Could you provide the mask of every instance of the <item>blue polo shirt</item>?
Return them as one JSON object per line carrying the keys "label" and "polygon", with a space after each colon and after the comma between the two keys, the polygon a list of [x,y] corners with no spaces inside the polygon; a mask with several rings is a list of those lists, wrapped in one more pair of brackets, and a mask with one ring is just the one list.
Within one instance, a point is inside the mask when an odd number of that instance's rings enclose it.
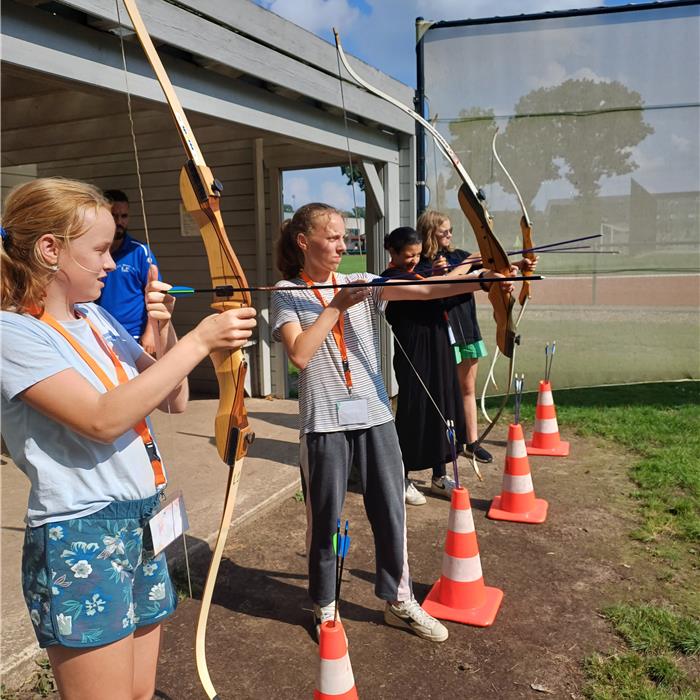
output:
{"label": "blue polo shirt", "polygon": [[112,256],[116,264],[116,269],[107,275],[102,293],[97,303],[111,314],[134,338],[139,339],[145,327],[147,319],[144,298],[144,291],[148,281],[148,272],[150,264],[158,264],[148,246],[125,233],[121,247]]}

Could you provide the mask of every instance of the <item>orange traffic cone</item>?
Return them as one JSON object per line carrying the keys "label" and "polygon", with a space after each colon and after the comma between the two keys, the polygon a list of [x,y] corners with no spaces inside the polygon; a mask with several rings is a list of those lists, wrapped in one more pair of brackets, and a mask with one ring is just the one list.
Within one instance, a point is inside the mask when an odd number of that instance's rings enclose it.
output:
{"label": "orange traffic cone", "polygon": [[542,380],[539,384],[539,389],[536,410],[534,433],[532,440],[526,443],[528,455],[568,456],[570,447],[569,443],[560,439],[550,382]]}
{"label": "orange traffic cone", "polygon": [[317,688],[314,692],[314,700],[358,700],[358,696],[348,652],[348,645],[341,621],[331,621],[322,622],[320,633],[319,647],[320,663],[317,684]]}
{"label": "orange traffic cone", "polygon": [[461,487],[452,491],[448,528],[442,567],[442,576],[432,588],[422,605],[427,612],[437,618],[483,627],[489,626],[493,623],[504,593],[496,588],[484,586],[478,546],[468,492],[465,488]]}
{"label": "orange traffic cone", "polygon": [[548,505],[547,500],[535,498],[533,485],[522,428],[521,424],[510,424],[509,429],[505,465],[501,494],[495,497],[488,512],[487,517],[491,519],[528,523],[542,523],[546,520]]}

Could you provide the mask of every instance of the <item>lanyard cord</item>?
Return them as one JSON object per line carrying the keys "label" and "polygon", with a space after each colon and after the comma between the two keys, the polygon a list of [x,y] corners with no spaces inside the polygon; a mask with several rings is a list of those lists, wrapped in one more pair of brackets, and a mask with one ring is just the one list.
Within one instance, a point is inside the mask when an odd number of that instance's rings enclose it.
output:
{"label": "lanyard cord", "polygon": [[[341,313],[337,321],[332,330],[333,337],[341,357],[342,368],[342,372],[349,395],[352,395],[352,380],[348,357],[347,346],[345,342],[344,329],[344,313]],[[320,290],[313,288],[314,283],[302,269],[299,276],[311,289],[324,309],[329,306],[322,296]],[[334,297],[337,292],[335,273],[332,277],[333,291]]]}
{"label": "lanyard cord", "polygon": [[[54,329],[66,340],[102,383],[109,392],[117,386],[72,334],[67,331],[55,318],[45,311],[39,319]],[[156,447],[155,442],[144,417],[132,428],[143,441],[153,471],[156,486],[164,485],[166,481],[162,461]],[[89,319],[82,314],[78,314],[86,321],[98,344],[109,358],[115,369],[118,384],[125,384],[129,378],[121,362],[114,352],[107,344],[102,336]]]}

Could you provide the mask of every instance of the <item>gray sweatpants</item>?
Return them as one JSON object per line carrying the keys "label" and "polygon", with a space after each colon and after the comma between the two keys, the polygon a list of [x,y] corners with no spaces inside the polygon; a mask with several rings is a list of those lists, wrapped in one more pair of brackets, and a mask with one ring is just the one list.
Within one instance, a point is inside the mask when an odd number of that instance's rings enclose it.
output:
{"label": "gray sweatpants", "polygon": [[300,458],[307,514],[307,549],[310,597],[317,604],[326,605],[335,599],[335,556],[332,546],[332,539],[343,509],[351,465],[355,465],[360,475],[365,508],[374,535],[376,566],[375,593],[379,598],[390,601],[411,599],[412,594],[407,555],[404,472],[400,449],[394,423],[390,422],[367,429],[325,433],[308,433],[301,438]]}

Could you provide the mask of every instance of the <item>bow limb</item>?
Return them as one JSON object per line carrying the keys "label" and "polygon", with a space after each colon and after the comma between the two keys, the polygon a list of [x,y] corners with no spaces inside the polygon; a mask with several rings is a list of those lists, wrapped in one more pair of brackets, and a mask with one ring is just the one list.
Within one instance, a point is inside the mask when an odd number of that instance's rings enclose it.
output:
{"label": "bow limb", "polygon": [[[520,220],[520,225],[524,252],[524,257],[534,263],[536,259],[532,237],[532,222],[529,216],[522,196],[513,178],[501,160],[496,149],[496,141],[498,134],[498,127],[494,134],[492,142],[492,152],[496,161],[504,173],[515,193],[522,211],[522,216]],[[515,324],[516,328],[522,318],[527,302],[530,298],[530,281],[524,281],[522,285],[518,300],[522,308]],[[532,271],[523,271],[523,276],[530,276]]]}
{"label": "bow limb", "polygon": [[[523,248],[525,251],[524,256],[533,262],[537,259],[535,253],[531,249],[535,247],[532,238],[532,223],[527,211],[523,198],[513,178],[501,160],[496,149],[496,141],[498,134],[497,128],[492,141],[492,152],[495,159],[507,178],[517,197],[522,213],[520,224]],[[507,402],[510,392],[514,370],[514,356],[510,358],[510,362],[508,374],[508,384],[506,394],[494,419],[490,420],[485,409],[485,397],[489,382],[492,381],[495,387],[494,372],[495,366],[498,356],[498,350],[496,350],[489,370],[489,374],[483,388],[481,399],[481,407],[484,417],[489,421],[489,425],[478,441],[479,442],[484,439],[499,418]],[[530,282],[526,279],[522,284],[518,300],[521,306],[520,311],[513,325],[514,331],[518,328],[528,304],[530,297]],[[530,277],[533,273],[527,269],[521,272],[524,277]]]}
{"label": "bow limb", "polygon": [[[356,83],[364,87],[367,91],[392,104],[412,118],[431,134],[438,149],[452,164],[462,182],[458,194],[459,203],[475,234],[479,247],[483,267],[510,277],[510,265],[507,254],[494,234],[492,227],[492,220],[482,200],[482,196],[454,151],[447,141],[431,123],[412,109],[363,80],[350,65],[344,53],[338,32],[334,29],[335,42],[340,59],[348,73]],[[512,309],[514,302],[511,294],[502,290],[498,284],[492,284],[489,296],[494,312],[497,328],[497,344],[502,353],[510,358],[514,352],[515,330],[512,319]]]}
{"label": "bow limb", "polygon": [[[228,298],[214,302],[211,307],[220,312],[230,309],[250,305],[251,301],[249,292],[240,290],[249,286],[242,268],[229,242],[220,212],[221,185],[206,164],[183,109],[144,24],[134,0],[123,0],[139,40],[162,88],[188,159],[180,174],[180,193],[184,207],[192,215],[200,230],[205,246],[213,288],[224,285],[233,287],[233,292]],[[220,562],[227,537],[237,493],[243,461],[254,435],[248,423],[244,402],[244,381],[247,367],[241,350],[233,351],[218,351],[211,354],[219,387],[219,403],[215,420],[215,438],[218,454],[230,468],[221,522],[203,592],[196,633],[195,651],[198,674],[207,695],[212,700],[218,697],[210,677],[206,662],[206,625]]]}
{"label": "bow limb", "polygon": [[500,353],[499,349],[496,347],[486,379],[484,382],[480,400],[481,411],[483,416],[488,423],[492,422],[486,410],[486,395],[489,385],[493,384],[494,388],[498,390],[498,386],[495,380],[494,373],[496,363]]}

